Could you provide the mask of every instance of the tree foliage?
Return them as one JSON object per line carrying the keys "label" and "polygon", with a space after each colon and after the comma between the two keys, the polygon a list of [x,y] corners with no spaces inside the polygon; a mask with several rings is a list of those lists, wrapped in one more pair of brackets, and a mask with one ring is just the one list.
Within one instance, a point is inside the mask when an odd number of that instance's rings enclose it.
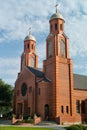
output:
{"label": "tree foliage", "polygon": [[[0,108],[4,110],[5,110],[5,108],[9,110],[10,109],[12,108],[12,104],[13,100],[12,102],[13,96],[13,87],[11,85],[7,84],[3,81],[0,79]],[[1,109],[1,111],[2,111],[2,110]]]}

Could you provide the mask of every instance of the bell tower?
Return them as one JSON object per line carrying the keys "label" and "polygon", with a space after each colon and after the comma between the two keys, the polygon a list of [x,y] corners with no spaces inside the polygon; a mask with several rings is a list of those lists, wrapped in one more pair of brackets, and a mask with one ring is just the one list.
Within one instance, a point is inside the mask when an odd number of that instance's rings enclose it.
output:
{"label": "bell tower", "polygon": [[72,61],[69,57],[68,51],[69,52],[68,48],[68,44],[69,40],[65,33],[64,32],[64,25],[65,21],[62,15],[57,11],[57,6],[59,5],[56,5],[56,13],[55,13],[51,16],[49,21],[50,27],[50,32],[46,40],[46,60],[44,60],[43,65],[43,70],[46,76],[47,77],[51,80],[52,84],[52,85],[50,88],[51,94],[50,101],[50,118],[62,120],[60,119],[63,118],[67,116],[71,116],[74,115],[74,108],[72,112],[72,107],[74,106],[73,93],[73,78],[72,65]]}
{"label": "bell tower", "polygon": [[47,51],[46,56],[47,59],[53,57],[53,56],[57,56],[65,58],[68,58],[68,37],[65,35],[64,30],[64,25],[65,21],[63,17],[60,13],[57,12],[57,4],[56,7],[56,13],[52,15],[49,21],[50,25],[50,34],[48,36],[46,42],[47,40],[47,48],[46,53]]}
{"label": "bell tower", "polygon": [[21,56],[21,72],[23,70],[24,66],[29,66],[37,68],[38,66],[38,56],[36,54],[36,41],[34,37],[34,36],[31,35],[31,32],[29,32],[29,35],[25,37],[24,42],[24,51]]}

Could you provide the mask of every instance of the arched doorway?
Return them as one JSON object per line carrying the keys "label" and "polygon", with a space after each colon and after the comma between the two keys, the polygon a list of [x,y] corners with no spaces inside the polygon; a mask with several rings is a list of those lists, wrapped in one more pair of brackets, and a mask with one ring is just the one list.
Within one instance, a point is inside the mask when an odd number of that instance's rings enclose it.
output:
{"label": "arched doorway", "polygon": [[46,103],[44,107],[45,113],[45,120],[49,120],[49,105],[47,104]]}
{"label": "arched doorway", "polygon": [[18,119],[22,118],[23,114],[23,111],[22,106],[23,108],[22,103],[18,103],[17,106],[17,118],[20,118]]}

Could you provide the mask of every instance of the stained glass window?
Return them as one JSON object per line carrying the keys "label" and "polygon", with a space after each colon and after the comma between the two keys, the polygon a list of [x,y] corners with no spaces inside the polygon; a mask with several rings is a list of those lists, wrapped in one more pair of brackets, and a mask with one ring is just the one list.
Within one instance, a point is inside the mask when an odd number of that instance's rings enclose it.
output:
{"label": "stained glass window", "polygon": [[66,54],[65,49],[65,44],[64,40],[60,40],[60,55],[61,57],[65,57]]}
{"label": "stained glass window", "polygon": [[21,89],[22,96],[25,96],[27,91],[27,85],[24,83],[23,82]]}
{"label": "stained glass window", "polygon": [[51,40],[48,44],[48,57],[51,57],[52,55],[52,44]]}
{"label": "stained glass window", "polygon": [[85,110],[85,101],[82,101],[81,106],[81,110],[83,114],[84,112],[84,115],[86,111]]}
{"label": "stained glass window", "polygon": [[33,67],[34,67],[35,61],[34,57],[31,57],[30,60],[30,66]]}
{"label": "stained glass window", "polygon": [[80,113],[80,101],[78,100],[76,100],[76,112],[79,113]]}

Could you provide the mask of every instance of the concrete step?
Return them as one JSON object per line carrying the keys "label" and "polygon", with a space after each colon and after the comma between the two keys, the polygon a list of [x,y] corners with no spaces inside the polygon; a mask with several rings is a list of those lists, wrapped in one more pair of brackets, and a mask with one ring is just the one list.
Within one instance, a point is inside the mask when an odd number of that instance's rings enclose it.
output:
{"label": "concrete step", "polygon": [[55,126],[53,125],[57,126],[59,125],[55,122],[49,121],[43,121],[38,124],[40,125],[50,125]]}

